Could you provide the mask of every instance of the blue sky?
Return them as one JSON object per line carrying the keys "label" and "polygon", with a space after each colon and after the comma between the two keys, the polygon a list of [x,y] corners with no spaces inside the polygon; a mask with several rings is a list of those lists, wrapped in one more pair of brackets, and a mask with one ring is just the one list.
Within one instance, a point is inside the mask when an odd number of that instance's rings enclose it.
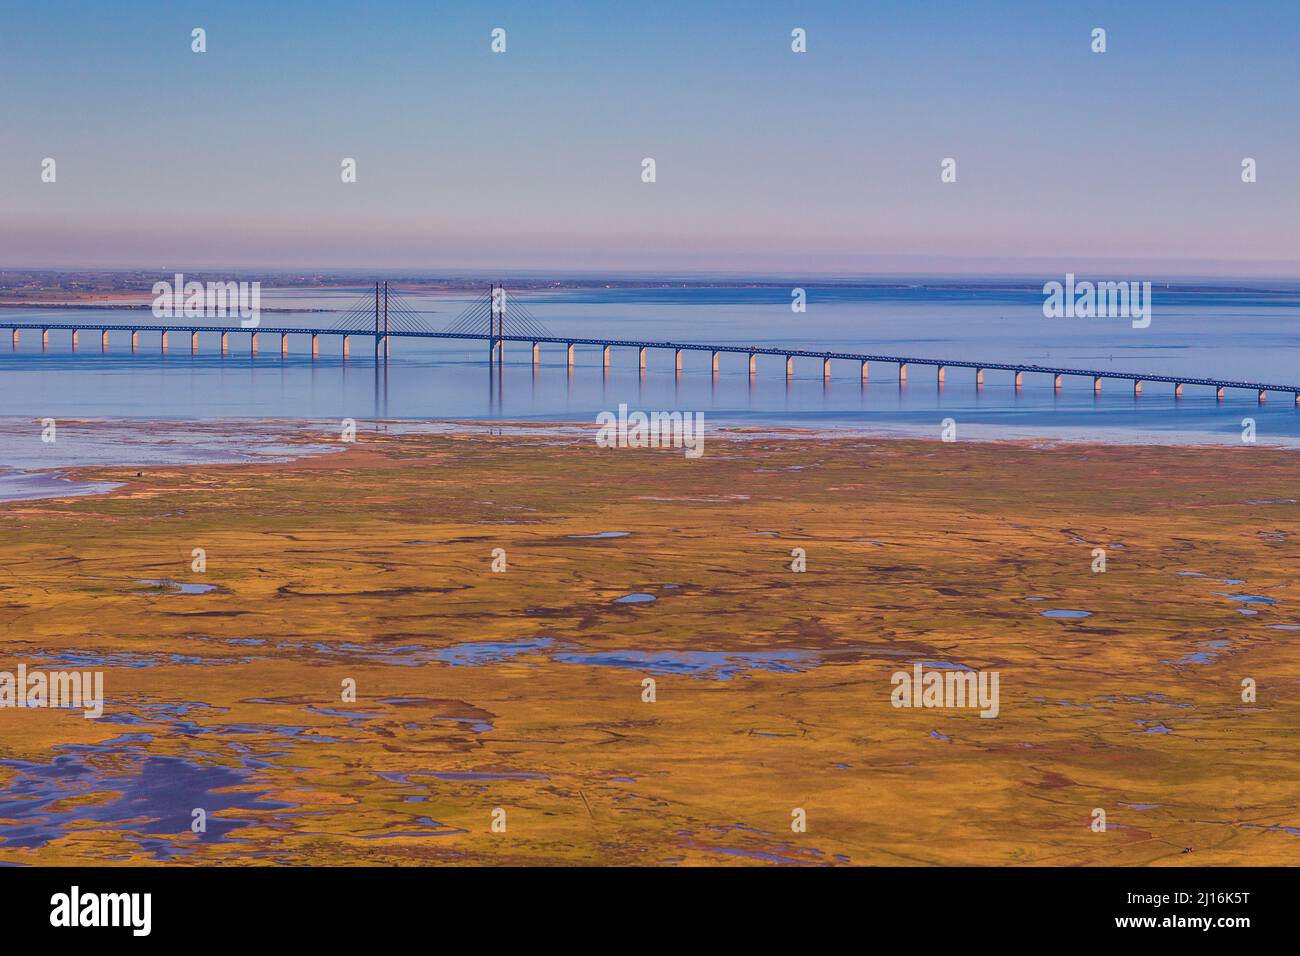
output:
{"label": "blue sky", "polygon": [[[1286,1],[1237,3],[875,2],[307,3],[138,3],[6,4],[0,20],[0,266],[67,266],[790,271],[1028,271],[1050,259],[1053,271],[1108,261],[1168,272],[1300,274],[1300,4]],[[1246,155],[1258,160],[1259,182],[1242,184],[1239,166]],[[794,26],[808,30],[808,53],[789,50]],[[207,30],[208,53],[190,52],[190,30]],[[340,182],[342,158],[357,159],[358,182]],[[940,183],[939,163],[957,159],[957,183]],[[490,52],[490,30],[507,30],[507,53]],[[1107,29],[1107,53],[1090,52],[1090,32]],[[57,161],[57,183],[40,182],[41,160]],[[641,182],[642,158],[656,159],[657,183]]]}

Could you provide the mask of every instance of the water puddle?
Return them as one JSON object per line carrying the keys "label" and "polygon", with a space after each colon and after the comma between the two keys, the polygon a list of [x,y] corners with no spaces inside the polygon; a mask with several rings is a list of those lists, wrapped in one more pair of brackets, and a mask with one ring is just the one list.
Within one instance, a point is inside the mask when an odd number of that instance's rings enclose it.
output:
{"label": "water puddle", "polygon": [[627,650],[610,652],[562,653],[553,655],[553,660],[564,663],[623,668],[659,674],[681,674],[727,680],[746,671],[757,670],[785,673],[799,673],[816,666],[821,662],[815,654],[803,651],[778,651],[759,653],[740,653],[697,651],[665,651],[651,652]]}
{"label": "water puddle", "polygon": [[168,579],[137,579],[137,583],[151,585],[155,590],[147,593],[192,594],[204,594],[217,590],[217,585],[183,582],[179,582]]}
{"label": "water puddle", "polygon": [[632,533],[624,531],[606,531],[604,532],[585,534],[576,534],[566,535],[565,537],[571,539],[600,539],[619,538],[628,536]]}
{"label": "water puddle", "polygon": [[613,603],[620,604],[637,604],[653,602],[657,600],[656,596],[648,593],[640,592],[635,592],[616,599]]}
{"label": "water puddle", "polygon": [[1041,616],[1056,619],[1080,619],[1090,617],[1093,612],[1074,609],[1052,609],[1040,612]]}

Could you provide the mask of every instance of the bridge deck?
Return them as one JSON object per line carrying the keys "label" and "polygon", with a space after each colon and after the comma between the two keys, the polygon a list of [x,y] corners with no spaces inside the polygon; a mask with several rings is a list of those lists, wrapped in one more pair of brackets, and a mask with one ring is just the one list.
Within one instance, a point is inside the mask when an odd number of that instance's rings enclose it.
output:
{"label": "bridge deck", "polygon": [[[956,360],[928,357],[845,352],[757,346],[551,336],[547,337],[504,335],[495,338],[513,342],[538,343],[737,353],[789,357],[803,357],[893,364],[1042,373],[1139,382],[1152,382],[1292,393],[1300,397],[1300,384],[1282,384],[1200,377],[1178,376],[987,361]],[[259,327],[255,328],[203,325],[133,325],[90,322],[78,323],[0,322],[0,329],[45,331],[59,330],[191,333],[240,333],[382,337],[384,333],[366,329]],[[494,337],[486,333],[391,331],[387,334],[393,338],[424,338],[486,341]]]}

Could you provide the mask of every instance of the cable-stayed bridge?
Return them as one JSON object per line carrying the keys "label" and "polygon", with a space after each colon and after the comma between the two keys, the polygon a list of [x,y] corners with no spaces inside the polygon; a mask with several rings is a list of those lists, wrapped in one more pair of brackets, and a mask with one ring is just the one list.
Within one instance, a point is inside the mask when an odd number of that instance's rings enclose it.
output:
{"label": "cable-stayed bridge", "polygon": [[545,344],[564,345],[568,369],[575,367],[575,349],[580,346],[601,347],[603,368],[610,368],[612,349],[637,349],[639,370],[645,371],[648,350],[673,351],[676,374],[682,375],[684,352],[710,352],[712,373],[718,374],[720,354],[746,354],[750,378],[756,375],[758,355],[784,357],[786,378],[793,378],[795,358],[821,360],[824,381],[830,379],[832,361],[858,363],[862,382],[866,384],[871,363],[897,367],[899,385],[906,384],[910,367],[935,368],[936,382],[942,388],[949,369],[970,369],[977,387],[983,386],[987,371],[1011,372],[1015,388],[1021,388],[1025,374],[1049,375],[1059,391],[1066,376],[1091,378],[1094,392],[1101,393],[1103,380],[1130,382],[1135,395],[1141,394],[1144,383],[1172,383],[1175,396],[1181,399],[1185,386],[1213,388],[1221,401],[1229,388],[1255,392],[1262,403],[1270,392],[1290,395],[1300,407],[1300,385],[1230,379],[1048,366],[1026,363],[846,352],[764,346],[563,336],[555,334],[502,286],[491,286],[446,326],[436,329],[426,318],[433,313],[421,311],[385,283],[377,283],[326,327],[282,327],[260,324],[236,327],[171,320],[161,323],[102,323],[89,318],[80,322],[11,322],[0,318],[0,329],[9,329],[16,349],[23,331],[41,332],[43,350],[48,348],[50,330],[71,330],[73,350],[78,349],[81,332],[99,333],[101,350],[108,350],[110,332],[129,333],[132,351],[138,351],[141,333],[158,333],[161,351],[169,350],[171,337],[189,335],[191,354],[199,351],[200,335],[218,335],[222,354],[231,351],[231,337],[248,336],[248,352],[258,354],[260,336],[279,336],[279,352],[287,356],[291,336],[310,336],[312,357],[318,356],[320,337],[342,337],[342,353],[348,359],[353,338],[368,340],[377,363],[389,360],[392,340],[411,339],[482,340],[488,345],[488,362],[503,362],[506,343],[530,344],[534,367],[540,363],[540,347]]}

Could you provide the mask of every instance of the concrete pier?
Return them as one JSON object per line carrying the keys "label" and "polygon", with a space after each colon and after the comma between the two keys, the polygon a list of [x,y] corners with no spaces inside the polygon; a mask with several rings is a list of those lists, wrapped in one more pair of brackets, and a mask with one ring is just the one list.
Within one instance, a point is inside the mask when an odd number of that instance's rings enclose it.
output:
{"label": "concrete pier", "polygon": [[755,376],[756,372],[756,355],[753,353],[749,353],[748,358],[748,373],[751,378]]}
{"label": "concrete pier", "polygon": [[938,385],[943,385],[945,381],[945,367],[941,365],[937,366],[936,379]]}
{"label": "concrete pier", "polygon": [[220,337],[220,350],[222,355],[228,354],[228,332],[222,331]]}
{"label": "concrete pier", "polygon": [[281,347],[280,351],[282,356],[288,356],[288,340],[287,333],[281,333],[280,343]]}
{"label": "concrete pier", "polygon": [[1063,376],[1057,373],[1054,378],[1054,389],[1058,391],[1062,389],[1063,385]]}
{"label": "concrete pier", "polygon": [[984,369],[981,368],[976,370],[976,376],[975,381],[977,387],[982,387],[984,383]]}
{"label": "concrete pier", "polygon": [[1183,392],[1183,384],[1178,382],[1175,386],[1174,394],[1176,399],[1181,399]]}
{"label": "concrete pier", "polygon": [[107,330],[101,330],[101,351],[106,351],[108,347],[108,336],[109,334]]}
{"label": "concrete pier", "polygon": [[251,332],[250,351],[251,354],[256,355],[258,351],[258,332]]}
{"label": "concrete pier", "polygon": [[641,371],[646,370],[646,360],[647,350],[644,346],[639,348],[638,362],[638,366]]}
{"label": "concrete pier", "polygon": [[1023,371],[1017,370],[1014,375],[1014,384],[1015,388],[1019,389],[1023,387]]}
{"label": "concrete pier", "polygon": [[350,353],[350,336],[343,336],[342,353],[345,359],[349,357]]}
{"label": "concrete pier", "polygon": [[1222,387],[1218,387],[1216,390],[1216,401],[1223,401],[1225,397],[1225,389]]}
{"label": "concrete pier", "polygon": [[675,371],[679,376],[683,369],[683,364],[682,349],[675,349]]}
{"label": "concrete pier", "polygon": [[829,381],[831,376],[831,361],[829,357],[823,358],[823,377],[824,381]]}
{"label": "concrete pier", "polygon": [[161,333],[160,344],[160,351],[164,352],[167,351],[168,345],[168,331],[164,329]]}
{"label": "concrete pier", "polygon": [[793,375],[793,357],[788,355],[786,357],[786,376],[787,380],[791,379]]}
{"label": "concrete pier", "polygon": [[17,348],[19,344],[20,338],[20,333],[18,329],[12,329],[12,339],[11,344],[13,348]]}
{"label": "concrete pier", "polygon": [[1258,400],[1259,404],[1264,404],[1266,400],[1266,394],[1267,394],[1265,390],[1260,390],[1258,393]]}
{"label": "concrete pier", "polygon": [[899,363],[899,379],[900,385],[906,383],[907,371],[907,367],[906,363]]}
{"label": "concrete pier", "polygon": [[861,381],[865,384],[868,380],[869,366],[869,362],[864,359],[861,363]]}
{"label": "concrete pier", "polygon": [[42,329],[42,351],[45,351],[48,347],[49,337],[49,333],[48,329]]}
{"label": "concrete pier", "polygon": [[713,350],[711,358],[711,366],[712,374],[716,377],[719,371],[719,353]]}
{"label": "concrete pier", "polygon": [[611,366],[611,346],[605,345],[603,348],[603,367],[607,369]]}
{"label": "concrete pier", "polygon": [[78,349],[79,337],[79,330],[72,330],[71,343],[71,347],[74,352]]}
{"label": "concrete pier", "polygon": [[311,337],[311,354],[313,359],[318,358],[319,351],[318,334],[313,333]]}
{"label": "concrete pier", "polygon": [[1100,393],[1102,388],[1102,378],[1099,376],[1094,377],[1094,393]]}
{"label": "concrete pier", "polygon": [[1142,382],[1139,380],[1135,380],[1133,383],[1133,395],[1138,396],[1142,394]]}
{"label": "concrete pier", "polygon": [[572,370],[575,363],[575,346],[571,343],[567,345],[567,365],[568,369]]}
{"label": "concrete pier", "polygon": [[131,351],[135,353],[138,349],[139,341],[139,331],[132,331],[131,336]]}

